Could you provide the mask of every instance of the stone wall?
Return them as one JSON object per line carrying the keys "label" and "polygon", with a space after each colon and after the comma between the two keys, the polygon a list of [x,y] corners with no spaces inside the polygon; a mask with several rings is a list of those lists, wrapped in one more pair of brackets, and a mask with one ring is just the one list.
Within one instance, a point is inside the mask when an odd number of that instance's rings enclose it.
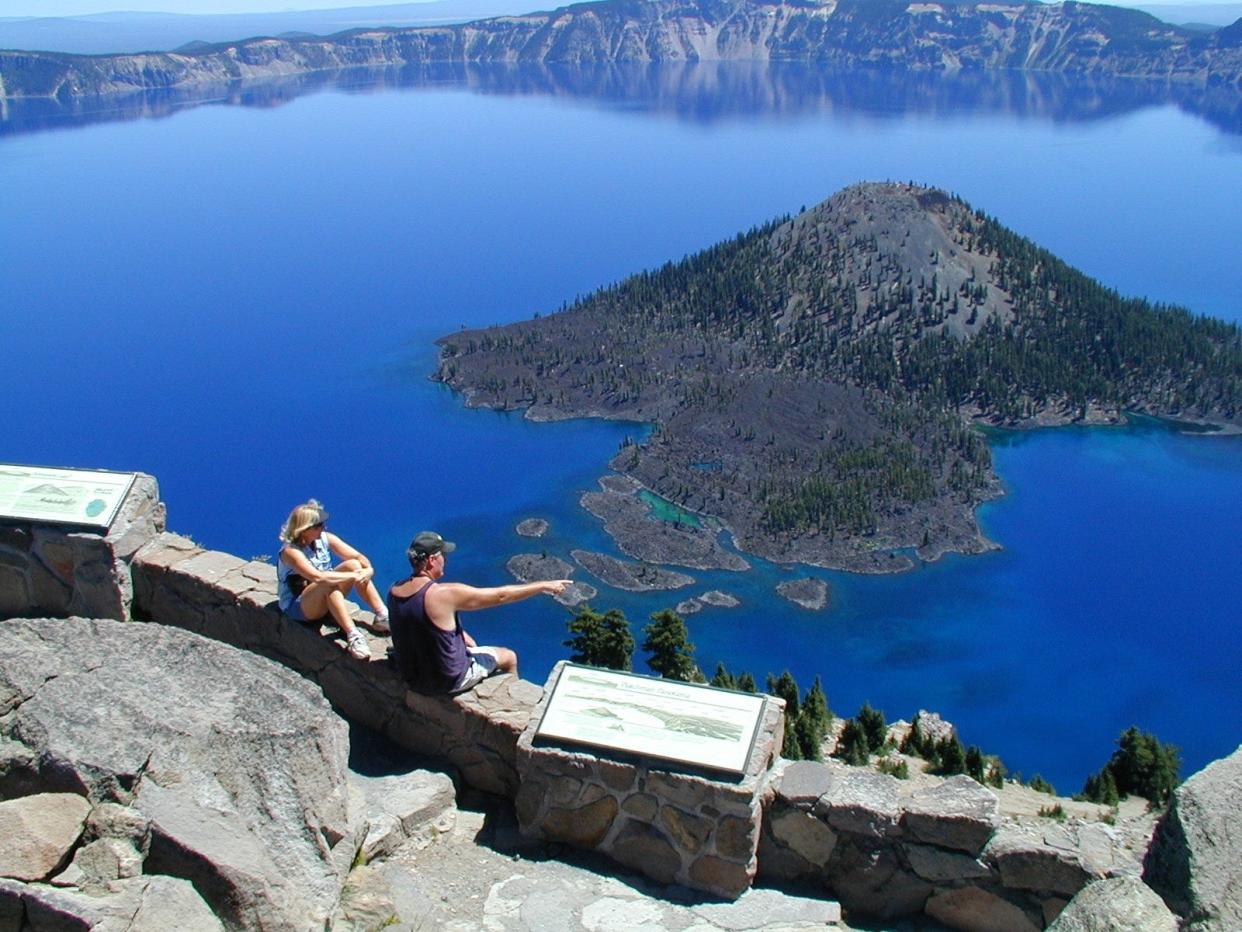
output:
{"label": "stone wall", "polygon": [[819,884],[839,899],[844,908],[886,920],[923,912],[953,928],[1021,931],[1043,929],[1078,891],[1094,880],[1116,876],[1137,876],[1141,868],[1110,827],[1101,823],[1061,824],[1043,818],[1033,825],[1001,820],[996,793],[965,776],[956,776],[931,787],[913,788],[893,777],[834,763],[794,762],[780,768],[773,798],[767,809],[759,852],[760,877],[774,881],[801,881]]}
{"label": "stone wall", "polygon": [[399,745],[451,761],[467,784],[487,792],[513,797],[517,792],[516,743],[542,693],[539,687],[515,677],[492,678],[471,692],[454,697],[426,696],[410,691],[386,657],[387,639],[370,637],[373,661],[361,661],[346,654],[336,626],[306,625],[289,620],[276,606],[276,574],[272,564],[244,560],[226,553],[204,550],[186,538],[166,532],[153,540],[133,563],[134,616],[176,626],[272,658],[317,683],[331,703],[345,716],[387,736]]}
{"label": "stone wall", "polygon": [[784,727],[784,702],[768,696],[744,774],[735,779],[706,777],[667,768],[648,761],[607,760],[589,752],[537,745],[534,735],[545,706],[565,666],[562,661],[550,675],[543,698],[518,742],[518,766],[521,782],[515,808],[524,834],[606,853],[615,860],[664,883],[679,883],[733,899],[750,887],[756,872],[763,797],[779,751]]}
{"label": "stone wall", "polygon": [[[770,700],[745,779],[725,783],[640,765],[612,763],[585,753],[558,752],[531,746],[546,690],[512,676],[492,677],[472,691],[453,697],[425,696],[409,690],[385,655],[388,639],[370,636],[373,661],[360,661],[348,655],[334,626],[309,626],[291,621],[277,610],[274,567],[203,549],[186,538],[167,532],[153,540],[133,562],[135,616],[177,626],[275,659],[319,684],[325,695],[342,713],[406,747],[450,760],[471,787],[516,799],[524,832],[598,850],[660,882],[681,882],[691,887],[736,898],[754,878],[761,814],[760,798],[783,731],[783,705]],[[581,826],[587,817],[604,828],[598,837]]]}
{"label": "stone wall", "polygon": [[0,617],[66,617],[72,615],[123,620],[130,617],[132,598],[130,565],[137,551],[164,530],[165,513],[155,477],[139,473],[107,533],[75,530],[71,527],[0,519]]}

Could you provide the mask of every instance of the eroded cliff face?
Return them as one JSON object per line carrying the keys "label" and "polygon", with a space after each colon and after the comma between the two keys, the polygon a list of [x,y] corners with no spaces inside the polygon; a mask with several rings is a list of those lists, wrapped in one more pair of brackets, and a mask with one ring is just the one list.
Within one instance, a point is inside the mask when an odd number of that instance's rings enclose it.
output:
{"label": "eroded cliff face", "polygon": [[0,52],[0,96],[65,96],[115,93],[363,66],[396,66],[437,62],[633,62],[739,60],[800,60],[843,66],[864,64],[926,69],[1009,69],[1153,77],[1242,86],[1242,27],[1238,24],[1206,36],[1190,33],[1137,11],[1088,4],[980,3],[950,4],[896,0],[651,0],[605,0],[550,11],[441,27],[357,30],[320,39],[250,39],[187,53],[85,56],[30,52]]}

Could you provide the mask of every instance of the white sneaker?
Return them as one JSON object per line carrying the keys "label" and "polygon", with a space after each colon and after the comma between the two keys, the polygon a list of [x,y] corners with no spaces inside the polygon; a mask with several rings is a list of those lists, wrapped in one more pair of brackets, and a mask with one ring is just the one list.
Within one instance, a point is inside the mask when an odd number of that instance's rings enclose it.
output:
{"label": "white sneaker", "polygon": [[357,659],[366,660],[371,659],[371,654],[368,642],[365,636],[362,632],[355,629],[351,634],[347,636],[347,645],[346,649],[349,654]]}

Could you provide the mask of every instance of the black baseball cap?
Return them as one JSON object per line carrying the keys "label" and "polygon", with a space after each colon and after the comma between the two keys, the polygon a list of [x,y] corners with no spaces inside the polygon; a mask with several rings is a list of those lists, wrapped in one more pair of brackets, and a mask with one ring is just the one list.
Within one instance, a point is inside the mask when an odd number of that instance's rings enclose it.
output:
{"label": "black baseball cap", "polygon": [[451,553],[455,548],[455,543],[444,540],[440,534],[430,531],[423,531],[414,537],[407,552],[411,560],[420,559],[439,553]]}

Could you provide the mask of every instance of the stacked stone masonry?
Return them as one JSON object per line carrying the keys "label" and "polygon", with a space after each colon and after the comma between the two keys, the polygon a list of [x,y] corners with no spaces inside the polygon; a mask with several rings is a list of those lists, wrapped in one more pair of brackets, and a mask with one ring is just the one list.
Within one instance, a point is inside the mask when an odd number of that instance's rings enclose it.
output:
{"label": "stacked stone masonry", "polygon": [[65,617],[73,615],[121,620],[130,617],[133,593],[129,566],[138,550],[164,529],[165,514],[154,477],[138,474],[107,533],[79,532],[70,527],[0,520],[0,617],[37,616]]}
{"label": "stacked stone masonry", "polygon": [[1114,876],[1137,876],[1141,866],[1124,849],[1107,824],[1064,825],[1049,821],[1036,827],[1002,822],[995,793],[965,776],[953,777],[933,787],[910,791],[894,777],[832,763],[795,762],[782,764],[772,801],[767,807],[759,853],[759,877],[775,882],[818,882],[848,910],[888,920],[923,912],[951,927],[1042,930],[1078,891],[1094,880]]}
{"label": "stacked stone masonry", "polygon": [[[963,776],[914,792],[892,777],[833,763],[788,762],[779,758],[784,712],[778,699],[768,703],[749,766],[737,781],[689,775],[648,762],[608,760],[588,752],[536,746],[532,736],[546,690],[511,676],[494,677],[471,692],[453,697],[429,697],[410,691],[385,657],[386,639],[371,638],[373,661],[359,661],[346,654],[336,630],[292,623],[277,610],[274,566],[203,549],[187,538],[163,531],[164,515],[154,478],[141,476],[107,535],[0,521],[0,618],[83,615],[158,621],[269,657],[316,683],[337,711],[404,746],[451,762],[467,785],[514,800],[524,832],[599,852],[662,883],[677,883],[725,897],[737,897],[754,880],[817,885],[851,912],[884,920],[924,913],[954,929],[1046,929],[1080,889],[1099,878],[1138,879],[1141,869],[1104,824],[1003,823],[994,793]],[[1189,902],[1193,894],[1171,889],[1188,871],[1166,871],[1161,892],[1170,903]],[[1195,910],[1220,914],[1220,907],[1199,894]],[[1229,885],[1238,885],[1236,862],[1223,867]],[[1231,775],[1242,771],[1242,753],[1230,759]]]}
{"label": "stacked stone masonry", "polygon": [[518,767],[521,780],[515,808],[524,834],[608,853],[614,859],[663,883],[679,883],[733,899],[750,887],[757,869],[756,853],[762,817],[761,801],[780,746],[784,717],[782,700],[768,698],[744,773],[736,779],[707,777],[678,771],[649,762],[606,760],[592,753],[538,745],[535,734],[544,706],[565,666],[562,662],[553,670],[543,697],[518,745]]}

